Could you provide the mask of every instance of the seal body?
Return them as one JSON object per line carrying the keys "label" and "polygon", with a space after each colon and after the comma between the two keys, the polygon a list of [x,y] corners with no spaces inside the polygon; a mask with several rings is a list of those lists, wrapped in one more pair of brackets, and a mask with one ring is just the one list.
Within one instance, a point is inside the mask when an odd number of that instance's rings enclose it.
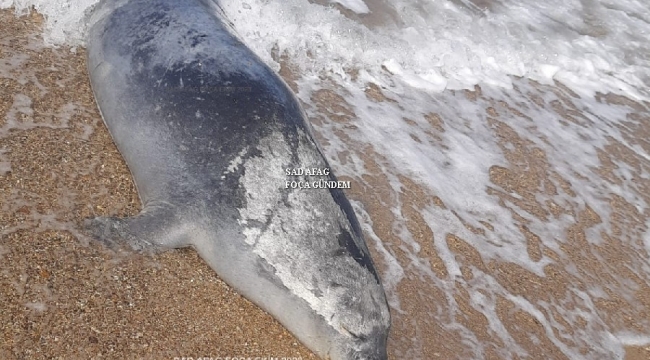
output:
{"label": "seal body", "polygon": [[98,218],[87,221],[86,225],[94,235],[105,241],[125,241],[136,249],[193,246],[218,275],[243,295],[271,314],[320,357],[334,359],[386,359],[386,341],[389,324],[389,312],[384,292],[372,263],[353,210],[340,189],[287,187],[287,181],[312,183],[316,180],[336,181],[327,171],[318,171],[322,176],[315,178],[288,169],[328,169],[328,164],[313,139],[304,115],[295,97],[283,81],[239,40],[213,0],[116,0],[101,2],[93,12],[88,42],[88,64],[92,87],[105,123],[132,173],[144,208],[139,215],[131,218]]}

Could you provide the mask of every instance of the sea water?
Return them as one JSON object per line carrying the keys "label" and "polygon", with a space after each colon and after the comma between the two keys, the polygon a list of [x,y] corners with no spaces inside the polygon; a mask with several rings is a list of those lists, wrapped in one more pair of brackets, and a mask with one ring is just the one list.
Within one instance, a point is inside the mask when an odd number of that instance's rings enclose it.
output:
{"label": "sea water", "polygon": [[[547,342],[567,358],[623,359],[625,345],[650,345],[650,319],[637,295],[640,286],[650,287],[650,211],[647,198],[650,163],[650,147],[638,132],[648,120],[650,72],[650,5],[640,0],[601,1],[397,0],[220,0],[219,4],[240,36],[270,67],[280,71],[283,60],[291,66],[296,93],[314,122],[324,152],[338,175],[352,180],[360,186],[373,186],[363,179],[378,167],[392,195],[408,192],[407,178],[425,193],[437,197],[444,206],[427,202],[416,210],[434,236],[419,240],[408,224],[404,196],[396,195],[384,202],[390,209],[390,231],[399,241],[391,241],[375,230],[376,221],[359,200],[353,202],[368,238],[382,258],[384,283],[397,322],[410,318],[402,303],[407,295],[397,289],[411,275],[447,294],[426,315],[444,330],[456,335],[471,358],[484,358],[489,350],[501,358],[534,356],[500,314],[503,300],[512,305],[511,314],[524,313],[544,330],[530,338],[533,343]],[[14,7],[18,16],[34,9],[46,18],[43,37],[47,46],[83,46],[88,16],[96,0],[0,0],[0,8]],[[464,240],[485,264],[513,264],[540,279],[548,279],[554,266],[567,274],[567,286],[557,295],[535,296],[513,290],[493,269],[470,265],[472,276],[465,276],[462,262],[450,245],[449,233]],[[622,325],[604,315],[598,301],[613,300],[613,294],[622,299],[630,316],[636,316],[634,328]],[[415,338],[392,334],[398,355],[427,360],[433,357],[417,347],[425,335],[415,331]],[[464,315],[456,295],[466,292],[469,306],[484,317],[489,335],[487,340],[459,319]],[[434,273],[421,248],[431,245],[444,267],[444,276]],[[625,263],[612,263],[605,246],[613,241],[626,249]],[[323,104],[318,96],[332,93],[343,102],[342,108]],[[573,236],[573,225],[589,216],[596,218],[581,234]],[[526,233],[535,234],[543,251],[531,253]],[[519,182],[500,181],[499,174],[511,172],[519,168]],[[16,108],[29,108],[29,99],[17,94]],[[372,89],[381,91],[381,101],[367,96]],[[323,113],[345,118],[342,122],[323,118]],[[574,255],[578,237],[585,242]],[[0,155],[0,171],[9,166]],[[0,68],[0,73],[12,64],[5,61]],[[362,156],[370,152],[374,161]]]}

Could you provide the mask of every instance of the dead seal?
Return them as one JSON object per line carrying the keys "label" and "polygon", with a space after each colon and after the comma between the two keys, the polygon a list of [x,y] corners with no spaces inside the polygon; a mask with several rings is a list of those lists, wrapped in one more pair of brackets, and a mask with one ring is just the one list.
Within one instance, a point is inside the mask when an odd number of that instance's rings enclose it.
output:
{"label": "dead seal", "polygon": [[277,319],[308,347],[324,359],[386,359],[386,341],[389,325],[389,312],[384,292],[363,239],[359,224],[349,203],[340,189],[316,187],[308,188],[287,186],[287,181],[326,184],[336,183],[336,178],[328,171],[317,178],[305,174],[286,177],[287,169],[330,169],[313,139],[304,115],[295,97],[283,81],[239,40],[214,2],[209,0],[106,0],[93,11],[88,42],[88,66],[93,90],[105,123],[131,171],[144,207],[139,215],[129,218],[94,218],[84,224],[96,237],[107,242],[124,241],[135,249],[193,247],[224,281]]}

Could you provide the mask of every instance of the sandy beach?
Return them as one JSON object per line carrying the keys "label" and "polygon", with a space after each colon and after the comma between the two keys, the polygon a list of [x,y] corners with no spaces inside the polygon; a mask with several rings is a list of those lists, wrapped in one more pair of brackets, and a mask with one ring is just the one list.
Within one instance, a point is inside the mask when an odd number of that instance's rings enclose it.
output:
{"label": "sandy beach", "polygon": [[[85,218],[102,215],[125,216],[137,214],[141,206],[128,170],[102,122],[94,101],[87,74],[84,48],[44,48],[40,37],[42,18],[37,14],[16,18],[12,11],[0,11],[0,165],[0,359],[172,359],[176,357],[264,357],[317,359],[272,317],[233,291],[189,248],[157,254],[137,254],[126,250],[110,251],[83,234],[80,224]],[[363,159],[367,174],[339,178],[352,184],[347,196],[364,207],[370,219],[359,216],[366,227],[366,240],[381,275],[389,266],[381,252],[388,251],[405,271],[390,300],[392,320],[389,359],[473,359],[459,335],[432,318],[452,297],[463,315],[455,319],[470,329],[485,346],[484,359],[501,359],[497,350],[507,346],[491,330],[487,318],[472,306],[470,296],[462,287],[450,294],[437,284],[455,283],[433,242],[444,242],[460,265],[463,281],[472,282],[478,271],[489,275],[509,293],[533,303],[565,300],[564,308],[571,307],[570,287],[586,288],[601,283],[608,299],[594,302],[603,327],[650,334],[650,286],[625,265],[647,261],[650,256],[637,250],[644,238],[617,237],[621,229],[638,229],[638,234],[647,234],[650,216],[616,194],[608,194],[614,235],[594,247],[585,241],[592,228],[603,221],[596,209],[580,209],[538,202],[536,194],[573,191],[570,183],[547,162],[546,154],[512,128],[512,121],[532,121],[513,104],[489,97],[478,85],[474,91],[448,91],[445,96],[470,99],[482,108],[509,164],[491,166],[489,176],[494,186],[485,190],[509,210],[514,204],[550,224],[566,214],[577,221],[563,233],[562,254],[546,246],[521,217],[518,226],[527,241],[526,251],[533,260],[545,256],[557,262],[544,267],[544,278],[510,262],[484,261],[479,253],[459,234],[437,232],[422,218],[421,209],[430,206],[448,210],[441,197],[410,178],[400,178],[402,192],[395,192],[381,166],[386,161],[371,148],[360,146],[346,133],[337,134],[348,150]],[[530,314],[518,310],[512,299],[503,297],[496,300],[496,313],[518,345],[529,354],[528,359],[567,359],[558,344],[549,340],[548,329]],[[650,203],[650,181],[644,175],[650,161],[612,139],[600,156],[599,174],[613,183],[632,182],[645,201]],[[532,93],[515,87],[512,92],[529,98],[567,122],[587,122],[580,97],[561,85],[543,85],[516,78],[514,83],[537,89]],[[629,110],[629,124],[621,130],[631,143],[650,153],[650,104],[604,93],[599,98],[600,103]],[[310,119],[316,125],[332,122],[353,127],[355,114],[345,99],[323,89],[312,97],[320,116]],[[434,112],[421,121],[403,120],[416,128],[426,123],[414,140],[436,142],[447,120]],[[543,313],[564,325],[563,334],[587,326],[577,306],[571,323],[560,314]],[[400,102],[399,98],[369,84],[366,96],[374,102]],[[393,231],[397,222],[401,220],[420,246],[414,251]],[[650,346],[627,346],[625,360],[650,359]],[[635,289],[634,299],[622,297],[604,285],[622,282]],[[499,221],[485,218],[482,229],[464,225],[473,234],[483,235]],[[592,281],[584,283],[565,269],[570,262]],[[578,348],[588,360],[589,348],[581,348],[581,341],[563,338],[564,345]],[[632,178],[623,178],[615,169],[619,163],[628,164]],[[390,209],[400,204],[403,221]],[[328,139],[316,133],[320,145],[328,147]],[[286,68],[281,73],[291,84],[290,71]],[[561,190],[554,183],[565,184]]]}

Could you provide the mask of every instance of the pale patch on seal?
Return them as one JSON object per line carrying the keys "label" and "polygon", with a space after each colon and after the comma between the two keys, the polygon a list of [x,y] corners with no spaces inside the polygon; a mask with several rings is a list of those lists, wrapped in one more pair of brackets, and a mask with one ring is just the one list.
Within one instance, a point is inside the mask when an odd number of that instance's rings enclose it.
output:
{"label": "pale patch on seal", "polygon": [[[383,294],[377,293],[380,287],[361,287],[355,284],[375,283],[373,276],[350,256],[336,256],[340,244],[325,240],[337,235],[342,236],[342,232],[353,233],[346,216],[327,189],[285,189],[286,178],[283,169],[291,163],[291,151],[281,133],[275,132],[261,140],[257,148],[263,155],[249,158],[244,164],[245,173],[240,179],[240,185],[246,192],[246,207],[238,209],[241,218],[240,222],[246,243],[252,246],[252,251],[273,267],[275,274],[286,287],[303,300],[333,328],[347,336],[351,334],[368,334],[371,330],[370,325],[363,319],[362,312],[350,310],[349,302],[358,303],[360,308],[373,308],[375,299],[381,299]],[[306,135],[300,131],[297,152],[301,165],[313,167],[327,167],[323,159],[316,151],[315,147],[306,145]]]}
{"label": "pale patch on seal", "polygon": [[243,162],[243,158],[246,154],[248,149],[246,146],[229,164],[229,165],[226,170],[226,173],[231,173],[235,171]]}

